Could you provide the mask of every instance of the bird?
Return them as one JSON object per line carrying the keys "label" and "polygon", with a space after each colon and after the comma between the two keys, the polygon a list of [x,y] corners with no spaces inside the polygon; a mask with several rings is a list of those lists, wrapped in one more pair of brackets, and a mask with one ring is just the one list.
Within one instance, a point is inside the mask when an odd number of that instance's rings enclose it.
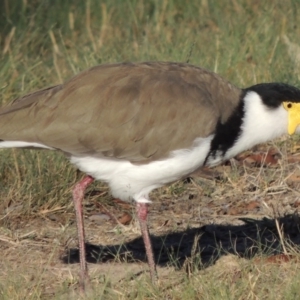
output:
{"label": "bird", "polygon": [[300,89],[286,83],[275,82],[256,84],[246,88],[239,88],[212,71],[188,63],[172,62],[126,62],[124,63],[109,63],[95,66],[76,75],[64,83],[36,91],[16,99],[6,106],[0,109],[0,148],[32,148],[62,151],[74,165],[87,175],[73,187],[73,200],[75,208],[80,260],[80,289],[84,292],[88,278],[82,205],[85,190],[95,180],[106,182],[109,186],[113,197],[126,201],[134,201],[143,239],[152,281],[157,282],[157,271],[147,223],[148,207],[151,202],[149,192],[167,184],[187,177],[192,173],[204,167],[213,167],[258,144],[263,143],[283,135],[299,133],[300,115]]}

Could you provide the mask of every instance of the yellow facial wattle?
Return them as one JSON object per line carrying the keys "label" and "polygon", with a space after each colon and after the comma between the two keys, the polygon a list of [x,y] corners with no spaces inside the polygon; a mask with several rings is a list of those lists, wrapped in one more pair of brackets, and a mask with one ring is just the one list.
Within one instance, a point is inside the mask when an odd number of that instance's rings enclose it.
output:
{"label": "yellow facial wattle", "polygon": [[290,135],[294,134],[298,126],[299,124],[300,126],[300,103],[288,102],[283,102],[284,109],[285,108],[288,112],[288,132]]}

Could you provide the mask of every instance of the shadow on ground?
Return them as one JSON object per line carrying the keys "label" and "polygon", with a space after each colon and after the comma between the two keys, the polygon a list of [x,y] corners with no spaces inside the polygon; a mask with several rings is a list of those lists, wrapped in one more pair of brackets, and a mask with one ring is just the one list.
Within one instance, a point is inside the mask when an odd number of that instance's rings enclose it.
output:
{"label": "shadow on ground", "polygon": [[[195,228],[184,231],[161,236],[151,236],[156,260],[157,264],[161,266],[172,265],[178,268],[182,268],[187,261],[191,261],[196,257],[200,258],[199,268],[205,268],[216,262],[222,255],[230,253],[245,258],[251,258],[258,253],[270,255],[279,254],[283,252],[283,248],[279,236],[275,220],[266,218],[258,220],[243,218],[245,224],[240,226],[224,225],[206,225],[199,228]],[[91,263],[96,263],[110,261],[116,259],[127,262],[146,261],[145,251],[142,238],[137,238],[125,244],[105,246],[86,244],[87,252],[87,261]],[[300,216],[294,215],[289,215],[277,219],[279,226],[283,235],[287,241],[295,246],[300,246]],[[79,262],[79,254],[78,249],[69,249],[62,259],[66,263],[75,263]]]}

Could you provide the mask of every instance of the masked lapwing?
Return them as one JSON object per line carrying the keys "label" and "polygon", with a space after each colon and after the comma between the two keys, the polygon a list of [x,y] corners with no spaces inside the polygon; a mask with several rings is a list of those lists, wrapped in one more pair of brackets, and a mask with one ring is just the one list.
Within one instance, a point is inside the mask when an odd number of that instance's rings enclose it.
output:
{"label": "masked lapwing", "polygon": [[73,194],[78,231],[81,269],[81,286],[83,290],[87,272],[82,207],[82,202],[85,189],[94,179],[106,182],[109,186],[114,197],[127,201],[134,200],[144,242],[152,280],[156,280],[156,268],[146,220],[150,201],[149,193],[154,189],[187,176],[203,166],[212,167],[256,145],[286,134],[295,133],[300,122],[300,89],[281,83],[264,83],[241,89],[234,86],[215,73],[196,66],[180,63],[147,62],[134,63],[106,64],[94,67],[77,75],[65,83],[31,93],[15,100],[7,107],[0,110],[0,148],[31,147],[62,151],[78,169],[86,173],[86,177],[74,187]]}

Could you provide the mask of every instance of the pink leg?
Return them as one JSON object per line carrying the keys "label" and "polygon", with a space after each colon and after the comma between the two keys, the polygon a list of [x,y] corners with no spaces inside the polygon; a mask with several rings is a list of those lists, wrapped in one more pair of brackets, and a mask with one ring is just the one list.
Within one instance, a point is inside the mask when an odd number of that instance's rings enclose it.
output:
{"label": "pink leg", "polygon": [[158,278],[157,274],[156,265],[154,260],[154,256],[148,228],[147,221],[148,208],[148,204],[144,203],[138,203],[137,201],[136,206],[136,210],[138,218],[140,225],[142,235],[146,251],[146,254],[150,270],[150,274],[152,282],[154,285],[156,283]]}
{"label": "pink leg", "polygon": [[84,197],[84,193],[86,189],[94,180],[91,176],[87,176],[76,184],[73,190],[73,200],[75,208],[76,218],[76,222],[78,234],[79,251],[80,261],[80,269],[81,267],[80,276],[80,289],[83,293],[85,289],[85,282],[88,278],[88,273],[86,259],[85,239],[84,226],[83,215],[82,202]]}

